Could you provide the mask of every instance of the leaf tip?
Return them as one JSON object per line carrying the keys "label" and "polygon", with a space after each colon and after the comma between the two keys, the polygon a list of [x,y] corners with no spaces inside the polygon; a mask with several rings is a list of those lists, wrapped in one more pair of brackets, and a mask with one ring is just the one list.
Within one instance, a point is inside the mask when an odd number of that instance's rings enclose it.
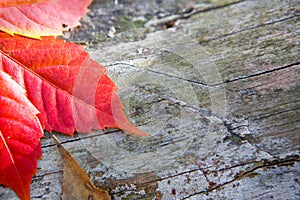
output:
{"label": "leaf tip", "polygon": [[61,144],[57,137],[53,134],[52,133],[52,137],[55,142],[57,145],[61,145]]}

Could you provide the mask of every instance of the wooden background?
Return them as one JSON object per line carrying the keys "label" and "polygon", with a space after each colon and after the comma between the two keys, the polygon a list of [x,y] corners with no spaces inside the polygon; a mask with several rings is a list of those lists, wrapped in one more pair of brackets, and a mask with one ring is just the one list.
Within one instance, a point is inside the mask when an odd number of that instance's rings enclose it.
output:
{"label": "wooden background", "polygon": [[[74,138],[58,135],[64,146],[78,162],[98,187],[109,190],[113,199],[166,199],[300,199],[299,185],[300,169],[299,157],[300,129],[300,92],[299,88],[300,72],[300,32],[300,5],[298,0],[249,1],[223,0],[174,0],[156,1],[120,0],[118,6],[112,1],[96,0],[90,7],[90,13],[83,18],[81,27],[64,37],[70,40],[85,45],[92,58],[108,67],[108,74],[120,88],[118,92],[124,103],[125,110],[130,120],[142,130],[152,135],[146,138],[134,138],[119,130],[95,131],[91,134],[76,133]],[[53,140],[48,133],[43,140],[43,159],[39,161],[39,169],[33,179],[31,195],[33,199],[61,199],[61,160]],[[0,187],[0,199],[17,199],[14,193],[6,188]],[[115,37],[107,38],[106,34],[113,25],[116,29]]]}

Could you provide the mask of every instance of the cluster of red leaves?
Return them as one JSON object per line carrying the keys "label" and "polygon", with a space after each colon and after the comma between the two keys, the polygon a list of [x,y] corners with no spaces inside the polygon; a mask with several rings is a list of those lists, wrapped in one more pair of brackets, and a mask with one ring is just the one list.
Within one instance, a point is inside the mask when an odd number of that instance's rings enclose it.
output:
{"label": "cluster of red leaves", "polygon": [[[74,131],[83,132],[90,132],[95,129],[118,128],[125,130],[136,136],[143,136],[147,135],[132,125],[125,116],[122,104],[116,93],[117,87],[105,74],[105,68],[91,59],[81,46],[52,37],[42,37],[46,35],[61,35],[65,27],[77,26],[79,18],[86,13],[91,0],[5,0],[0,2],[0,30],[8,33],[0,32],[0,158],[1,162],[0,169],[0,183],[12,188],[21,199],[30,199],[30,184],[37,167],[37,160],[42,156],[40,139],[43,135],[43,129],[50,131],[55,131],[73,136]],[[16,36],[12,34],[20,34],[31,38]],[[38,40],[32,38],[40,38]]]}

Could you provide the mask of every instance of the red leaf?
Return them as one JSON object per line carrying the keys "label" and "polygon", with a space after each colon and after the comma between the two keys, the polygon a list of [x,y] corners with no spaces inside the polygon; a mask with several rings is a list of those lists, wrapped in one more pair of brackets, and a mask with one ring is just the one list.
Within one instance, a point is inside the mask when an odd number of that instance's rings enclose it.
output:
{"label": "red leaf", "polygon": [[43,37],[42,41],[19,37],[13,38],[6,34],[0,32],[0,45],[1,49],[26,66],[20,65],[13,68],[8,64],[3,66],[3,70],[12,76],[14,80],[24,87],[27,91],[29,100],[37,107],[40,112],[38,116],[43,127],[48,131],[56,131],[67,134],[72,135],[74,131],[83,132],[91,132],[92,129],[119,128],[127,131],[137,136],[148,136],[135,127],[129,122],[124,113],[122,104],[116,93],[117,88],[113,82],[105,75],[105,68],[89,58],[89,55],[85,52],[81,46],[51,37]]}
{"label": "red leaf", "polygon": [[79,20],[83,15],[87,13],[87,7],[91,4],[92,0],[47,0],[21,0],[3,1],[1,0],[0,7],[0,30],[8,33],[12,35],[17,34],[23,35],[29,37],[36,38],[40,39],[40,36],[61,35],[66,31],[76,26],[80,25]]}
{"label": "red leaf", "polygon": [[[5,185],[13,189],[21,199],[28,200],[30,199],[30,185],[33,173],[35,174],[37,167],[37,159],[41,157],[42,154],[41,149],[40,139],[43,135],[42,129],[36,116],[38,112],[36,108],[30,103],[25,94],[25,90],[20,86],[7,74],[0,70],[0,118],[0,158],[1,162],[0,169],[0,183]],[[0,52],[0,68],[9,59]],[[10,65],[18,65],[10,60]]]}

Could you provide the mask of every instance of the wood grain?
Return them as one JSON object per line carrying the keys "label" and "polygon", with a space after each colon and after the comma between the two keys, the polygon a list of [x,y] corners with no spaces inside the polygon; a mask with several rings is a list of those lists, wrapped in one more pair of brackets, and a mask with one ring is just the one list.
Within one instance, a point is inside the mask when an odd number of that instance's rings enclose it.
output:
{"label": "wood grain", "polygon": [[[109,190],[113,199],[215,199],[299,199],[299,179],[300,171],[299,160],[300,104],[299,83],[300,79],[299,32],[299,4],[296,0],[282,1],[256,1],[189,1],[195,12],[187,16],[173,10],[175,25],[167,30],[160,25],[166,18],[160,21],[155,18],[150,19],[145,26],[116,33],[115,38],[97,42],[97,38],[92,38],[87,48],[93,59],[107,66],[109,76],[116,82],[128,116],[142,130],[152,135],[146,138],[133,138],[118,130],[94,131],[91,135],[77,134],[73,137],[59,136],[64,146],[80,164],[90,177],[96,186]],[[61,194],[61,164],[55,145],[48,137],[43,142],[43,159],[39,163],[39,169],[32,184],[32,199],[59,199]],[[0,188],[0,198],[16,198],[8,189]],[[138,2],[132,1],[132,6],[141,6]],[[92,6],[99,7],[97,0]],[[85,18],[87,24],[92,23]],[[101,17],[95,14],[94,18]]]}

